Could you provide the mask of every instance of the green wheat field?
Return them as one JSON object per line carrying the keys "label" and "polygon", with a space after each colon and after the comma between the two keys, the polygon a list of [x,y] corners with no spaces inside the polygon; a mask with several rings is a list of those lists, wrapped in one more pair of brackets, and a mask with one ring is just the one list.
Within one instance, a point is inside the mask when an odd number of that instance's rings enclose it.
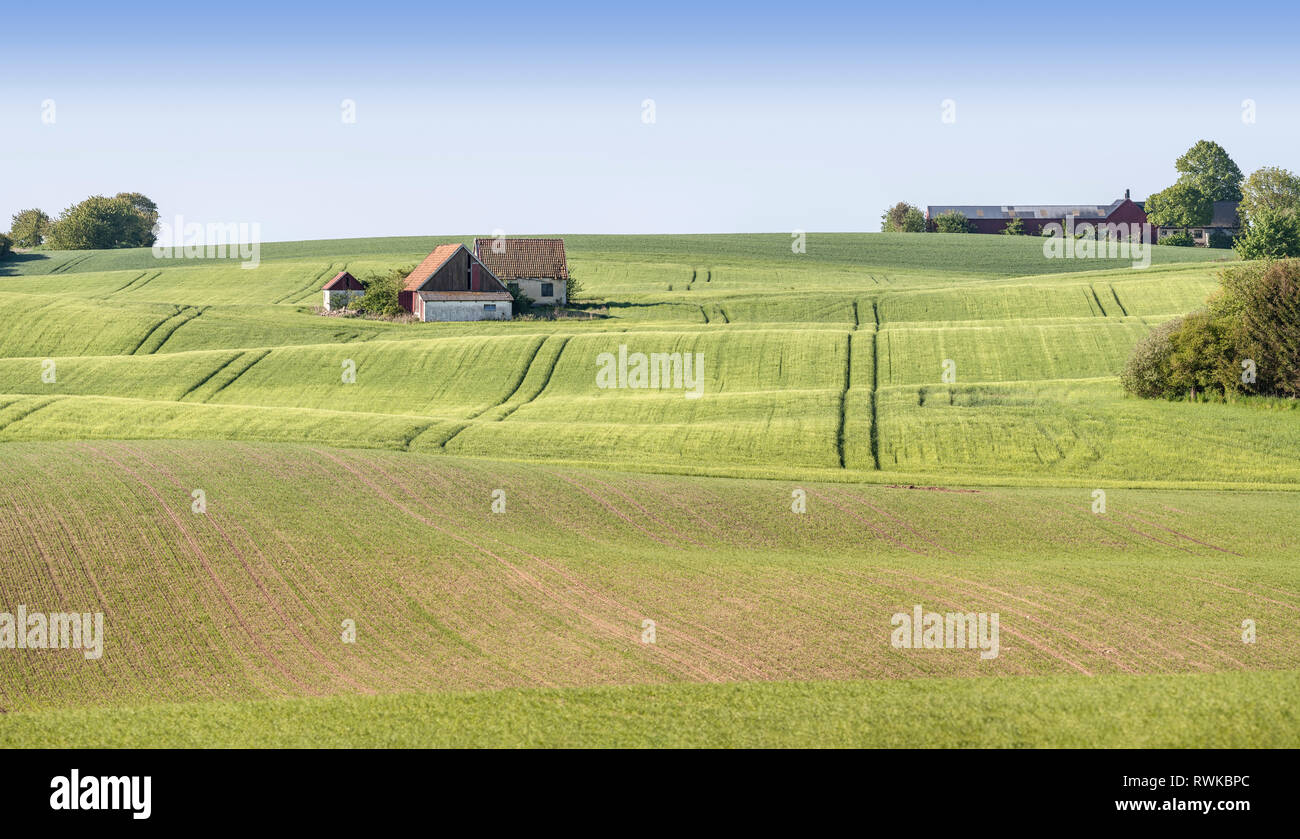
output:
{"label": "green wheat field", "polygon": [[[1253,746],[1300,746],[1300,407],[1280,399],[1211,404],[1138,400],[1124,395],[1117,377],[1133,345],[1157,323],[1202,307],[1231,252],[1158,246],[1146,270],[1122,260],[1047,260],[1037,238],[930,234],[808,234],[806,253],[793,253],[790,235],[564,236],[571,269],[586,288],[578,317],[470,323],[400,323],[318,315],[321,286],[342,269],[359,276],[418,263],[435,245],[472,236],[312,241],[263,245],[257,269],[226,260],[156,259],[149,250],[20,253],[0,264],[0,610],[103,612],[104,655],[91,661],[79,650],[0,650],[0,745]],[[890,618],[919,604],[927,610],[999,613],[1000,651],[895,648]],[[700,354],[702,392],[597,388],[598,357],[620,352]]]}

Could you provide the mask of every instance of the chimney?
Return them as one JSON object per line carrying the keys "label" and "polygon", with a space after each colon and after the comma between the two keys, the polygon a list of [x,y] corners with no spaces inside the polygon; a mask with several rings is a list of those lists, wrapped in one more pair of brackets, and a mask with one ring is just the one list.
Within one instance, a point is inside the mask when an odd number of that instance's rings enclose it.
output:
{"label": "chimney", "polygon": [[1126,188],[1124,197],[1126,201],[1130,199],[1130,190]]}

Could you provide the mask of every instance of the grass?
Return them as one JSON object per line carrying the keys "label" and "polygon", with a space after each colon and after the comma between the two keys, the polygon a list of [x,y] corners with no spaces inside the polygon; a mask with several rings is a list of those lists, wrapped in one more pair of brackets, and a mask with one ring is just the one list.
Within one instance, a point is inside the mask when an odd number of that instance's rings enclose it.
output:
{"label": "grass", "polygon": [[[572,267],[593,296],[598,319],[406,325],[315,315],[320,285],[342,268],[361,274],[416,263],[441,237],[267,244],[255,271],[228,262],[155,260],[148,251],[23,254],[0,267],[0,605],[105,612],[109,636],[104,659],[89,663],[76,651],[0,653],[0,744],[658,745],[1295,745],[1298,656],[1300,435],[1291,406],[1273,401],[1196,404],[1127,399],[1116,379],[1131,347],[1154,324],[1197,308],[1214,288],[1222,251],[1158,247],[1148,270],[1121,261],[1045,260],[1038,239],[984,236],[809,234],[807,254],[793,254],[786,234],[745,236],[565,237]],[[1002,614],[1002,653],[990,662],[969,651],[893,649],[889,616],[914,604]],[[628,351],[704,354],[703,395],[596,387],[597,357]],[[340,643],[343,619],[358,621],[358,644]],[[1258,622],[1258,643],[1241,643],[1244,618]],[[657,621],[657,644],[640,643],[644,619]],[[1096,488],[1107,491],[1106,514],[1090,512]],[[206,492],[207,513],[191,512],[193,489]],[[807,492],[808,513],[791,512],[794,491]],[[506,514],[489,512],[494,490],[508,498]],[[957,381],[940,379],[949,358]]]}
{"label": "grass", "polygon": [[1110,676],[1084,681],[1071,677],[1029,677],[1018,679],[931,679],[888,682],[786,683],[650,686],[555,690],[509,690],[464,694],[399,695],[24,713],[0,717],[0,745],[232,747],[374,746],[393,747],[519,746],[728,747],[1011,747],[1015,746],[1204,747],[1296,746],[1300,741],[1300,719],[1290,698],[1300,689],[1300,674],[1275,672],[1178,676]]}
{"label": "grass", "polygon": [[[1106,515],[1093,515],[1089,490],[990,488],[969,492],[650,475],[286,444],[90,441],[70,443],[10,443],[0,449],[7,481],[0,489],[0,555],[4,555],[3,603],[48,611],[103,611],[107,638],[103,659],[87,662],[77,650],[10,652],[0,656],[0,709],[12,712],[164,702],[234,701],[351,694],[730,681],[825,681],[1001,676],[1205,673],[1300,669],[1300,574],[1291,560],[1300,544],[1293,494],[1111,490]],[[1001,654],[990,662],[967,650],[898,650],[889,645],[890,615],[915,605],[1002,614]],[[1259,643],[1243,645],[1239,625],[1246,616],[1259,622]],[[358,643],[340,643],[343,619],[357,620]],[[807,513],[791,512],[792,487],[808,493]],[[646,617],[659,625],[656,645],[639,641]],[[196,487],[206,493],[206,513],[190,508]],[[505,492],[506,513],[490,512],[496,489]]]}

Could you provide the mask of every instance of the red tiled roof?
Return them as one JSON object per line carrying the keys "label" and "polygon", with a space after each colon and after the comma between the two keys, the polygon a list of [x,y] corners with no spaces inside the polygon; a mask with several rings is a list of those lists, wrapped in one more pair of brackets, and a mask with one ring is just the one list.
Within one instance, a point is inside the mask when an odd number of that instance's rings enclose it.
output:
{"label": "red tiled roof", "polygon": [[340,271],[334,278],[324,285],[322,290],[361,290],[363,287],[361,283],[347,271]]}
{"label": "red tiled roof", "polygon": [[458,251],[464,246],[457,243],[439,245],[408,275],[403,284],[402,289],[406,291],[416,291]]}
{"label": "red tiled roof", "polygon": [[[508,238],[501,240],[490,238],[475,239],[475,254],[483,265],[502,281],[524,278],[535,278],[565,280],[569,277],[565,255],[563,239]],[[494,244],[500,249],[500,254],[494,250]]]}

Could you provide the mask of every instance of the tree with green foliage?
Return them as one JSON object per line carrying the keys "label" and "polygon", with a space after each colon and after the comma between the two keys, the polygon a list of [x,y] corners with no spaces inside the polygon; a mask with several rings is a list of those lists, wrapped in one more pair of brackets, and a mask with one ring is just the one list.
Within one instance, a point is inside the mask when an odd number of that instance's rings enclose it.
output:
{"label": "tree with green foliage", "polygon": [[914,205],[900,201],[885,212],[882,216],[881,232],[924,232],[926,227],[924,214]]}
{"label": "tree with green foliage", "polygon": [[1024,227],[1022,219],[1018,217],[1013,217],[1006,225],[1002,232],[1005,235],[1024,235]]}
{"label": "tree with green foliage", "polygon": [[9,236],[0,233],[0,260],[6,257],[11,253],[12,247],[12,241]]}
{"label": "tree with green foliage", "polygon": [[21,211],[12,217],[10,235],[13,241],[18,247],[33,248],[40,246],[44,241],[50,225],[50,217],[41,210],[33,208]]}
{"label": "tree with green foliage", "polygon": [[157,204],[146,196],[140,193],[130,192],[132,193],[118,193],[114,199],[128,201],[134,209],[141,217],[145,233],[139,237],[140,246],[152,246],[156,240],[156,231],[159,218],[159,213]]}
{"label": "tree with green foliage", "polygon": [[[1254,393],[1291,397],[1300,396],[1300,259],[1249,263],[1231,267],[1222,272],[1219,289],[1209,300],[1207,310],[1163,323],[1136,344],[1120,377],[1126,391],[1147,398],[1169,398],[1215,391],[1225,394]],[[1243,381],[1243,370],[1253,370],[1254,380]]]}
{"label": "tree with green foliage", "polygon": [[393,317],[401,315],[406,311],[400,304],[400,294],[403,282],[415,266],[410,266],[391,270],[380,274],[374,274],[359,278],[365,291],[352,304],[353,309],[363,314],[378,317]]}
{"label": "tree with green foliage", "polygon": [[1120,376],[1121,385],[1129,393],[1144,398],[1166,398],[1172,396],[1171,386],[1170,357],[1172,353],[1172,336],[1181,326],[1183,318],[1173,318],[1155,327],[1135,345]]}
{"label": "tree with green foliage", "polygon": [[587,291],[583,282],[573,271],[570,266],[566,286],[566,299],[570,303],[585,295]]}
{"label": "tree with green foliage", "polygon": [[1213,202],[1205,192],[1193,184],[1180,180],[1163,191],[1150,195],[1145,204],[1145,209],[1149,222],[1163,228],[1186,228],[1203,226],[1209,224],[1213,217]]}
{"label": "tree with green foliage", "polygon": [[1240,360],[1232,335],[1233,327],[1229,320],[1213,317],[1208,311],[1199,311],[1182,318],[1179,328],[1170,335],[1169,386],[1171,391],[1178,394],[1188,394],[1191,398],[1211,390],[1226,394],[1240,389]]}
{"label": "tree with green foliage", "polygon": [[971,227],[966,215],[958,211],[949,211],[939,214],[935,219],[937,232],[944,233],[971,233]]}
{"label": "tree with green foliage", "polygon": [[1241,187],[1243,176],[1241,170],[1220,145],[1213,141],[1201,140],[1176,160],[1176,169],[1180,174],[1178,182],[1194,187],[1206,196],[1211,203],[1217,201],[1240,201],[1242,197]]}
{"label": "tree with green foliage", "polygon": [[1300,398],[1300,260],[1288,259],[1234,266],[1223,271],[1219,292],[1209,300],[1210,313],[1220,321],[1229,324],[1237,353],[1237,364],[1246,357],[1255,362],[1257,380],[1252,389],[1260,392]]}
{"label": "tree with green foliage", "polygon": [[360,278],[364,289],[362,295],[355,300],[352,307],[360,313],[376,316],[387,317],[399,315],[403,310],[400,304],[400,295],[403,279],[409,272],[401,270],[392,270],[384,273]]}
{"label": "tree with green foliage", "polygon": [[1262,209],[1255,212],[1235,241],[1235,247],[1241,259],[1278,259],[1300,256],[1300,214],[1286,210]]}
{"label": "tree with green foliage", "polygon": [[52,248],[72,250],[148,247],[155,241],[154,227],[158,216],[156,205],[144,196],[137,193],[121,193],[114,197],[94,196],[68,208],[50,225],[46,243]]}
{"label": "tree with green foliage", "polygon": [[1241,188],[1242,196],[1238,209],[1239,216],[1246,222],[1256,214],[1265,210],[1293,212],[1300,210],[1300,177],[1281,167],[1263,167],[1252,173],[1243,183]]}

